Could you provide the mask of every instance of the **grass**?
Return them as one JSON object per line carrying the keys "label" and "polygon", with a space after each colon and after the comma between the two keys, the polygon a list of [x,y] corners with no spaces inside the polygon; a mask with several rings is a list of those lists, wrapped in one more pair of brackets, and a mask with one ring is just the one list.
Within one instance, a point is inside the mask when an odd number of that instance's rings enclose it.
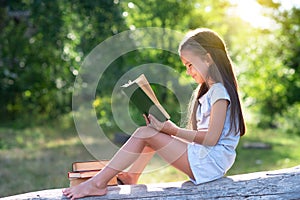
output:
{"label": "grass", "polygon": [[[0,195],[2,197],[33,191],[47,189],[68,187],[67,173],[70,169],[71,163],[75,161],[90,160],[94,159],[82,144],[75,130],[71,128],[64,128],[55,126],[55,124],[52,124],[39,127],[17,129],[4,127],[0,128]],[[234,165],[227,175],[278,169],[295,166],[300,164],[300,137],[295,135],[289,135],[276,130],[263,130],[253,127],[249,127],[247,135],[242,137],[237,150],[238,154]],[[187,180],[186,176],[168,165],[158,157],[155,158],[146,169],[146,173],[141,176],[139,183],[149,183],[175,181]],[[271,145],[272,149],[246,149],[242,147],[245,142],[263,142]]]}
{"label": "grass", "polygon": [[[262,130],[254,128],[250,128],[245,136],[241,138],[241,140],[237,150],[238,153],[236,161],[234,165],[229,172],[229,174],[235,174],[267,170],[273,170],[277,169],[290,167],[295,166],[300,164],[300,146],[298,145],[300,141],[300,137],[296,135],[287,134],[275,129]],[[262,142],[270,145],[272,149],[246,149],[242,147],[245,142]]]}

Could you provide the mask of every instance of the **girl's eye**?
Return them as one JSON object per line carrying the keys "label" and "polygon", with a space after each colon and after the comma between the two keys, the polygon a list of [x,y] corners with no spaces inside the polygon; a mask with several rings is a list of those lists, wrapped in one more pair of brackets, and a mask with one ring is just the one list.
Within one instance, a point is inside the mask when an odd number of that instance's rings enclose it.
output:
{"label": "girl's eye", "polygon": [[188,64],[188,66],[186,67],[191,68],[192,66],[192,64]]}

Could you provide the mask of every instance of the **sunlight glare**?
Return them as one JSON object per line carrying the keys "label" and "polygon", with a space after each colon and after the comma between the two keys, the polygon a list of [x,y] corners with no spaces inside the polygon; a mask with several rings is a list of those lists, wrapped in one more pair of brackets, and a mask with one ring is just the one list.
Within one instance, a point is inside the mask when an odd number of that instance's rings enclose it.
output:
{"label": "sunlight glare", "polygon": [[270,27],[272,23],[270,18],[263,16],[263,7],[260,5],[254,0],[246,0],[242,1],[236,0],[230,0],[231,3],[235,6],[233,10],[234,14],[238,16],[243,20],[249,23],[254,27],[259,28],[270,28]]}

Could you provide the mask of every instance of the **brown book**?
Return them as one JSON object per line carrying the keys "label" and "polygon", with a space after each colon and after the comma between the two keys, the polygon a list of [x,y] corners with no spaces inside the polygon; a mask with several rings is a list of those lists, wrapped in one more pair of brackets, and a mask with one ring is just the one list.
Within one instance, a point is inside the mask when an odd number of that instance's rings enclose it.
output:
{"label": "brown book", "polygon": [[78,185],[83,182],[87,181],[89,178],[69,178],[70,183],[70,187],[72,187]]}
{"label": "brown book", "polygon": [[[68,172],[68,177],[70,182],[70,186],[75,186],[85,181],[94,176],[102,169],[107,165],[109,161],[107,160],[102,160],[98,161],[93,161],[77,162],[73,162],[72,165],[72,171],[70,172]],[[114,176],[109,182],[108,185],[116,185],[118,184],[117,177],[118,176]]]}
{"label": "brown book", "polygon": [[104,160],[98,161],[95,160],[95,161],[76,162],[72,163],[72,168],[73,172],[87,171],[94,170],[100,170],[104,168],[105,166],[106,165],[107,165],[109,161],[108,160]]}
{"label": "brown book", "polygon": [[93,170],[91,171],[72,172],[68,172],[68,178],[90,178],[96,175],[100,170]]}
{"label": "brown book", "polygon": [[163,107],[159,102],[156,96],[149,83],[144,74],[142,74],[136,79],[132,81],[130,81],[126,84],[122,85],[122,91],[128,96],[130,100],[140,111],[141,112],[146,115],[151,114],[156,117],[159,121],[165,121],[169,119],[170,119],[170,117],[166,110]]}

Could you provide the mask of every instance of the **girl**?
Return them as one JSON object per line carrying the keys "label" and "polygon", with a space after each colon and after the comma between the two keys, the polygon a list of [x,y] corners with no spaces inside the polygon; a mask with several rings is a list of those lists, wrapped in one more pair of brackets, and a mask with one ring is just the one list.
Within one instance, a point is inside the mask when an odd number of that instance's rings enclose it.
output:
{"label": "girl", "polygon": [[131,166],[128,172],[119,175],[119,179],[126,184],[135,184],[143,170],[154,153],[157,153],[164,159],[173,166],[188,175],[190,179],[194,184],[198,184],[214,180],[222,177],[233,164],[236,156],[235,150],[240,137],[245,134],[245,125],[241,108],[237,87],[237,82],[232,69],[232,64],[227,52],[225,44],[218,34],[211,30],[207,29],[198,29],[188,34],[179,47],[179,51],[180,57],[187,70],[187,74],[191,76],[199,85],[191,99],[188,124],[188,128],[180,128],[169,120],[162,123],[152,116],[144,116],[146,121],[147,126],[138,128],[111,160],[109,164],[95,176],[87,181],[77,186],[63,190],[63,194],[72,199],[88,196],[99,195],[105,195],[107,192],[107,184],[109,180],[123,170]]}

